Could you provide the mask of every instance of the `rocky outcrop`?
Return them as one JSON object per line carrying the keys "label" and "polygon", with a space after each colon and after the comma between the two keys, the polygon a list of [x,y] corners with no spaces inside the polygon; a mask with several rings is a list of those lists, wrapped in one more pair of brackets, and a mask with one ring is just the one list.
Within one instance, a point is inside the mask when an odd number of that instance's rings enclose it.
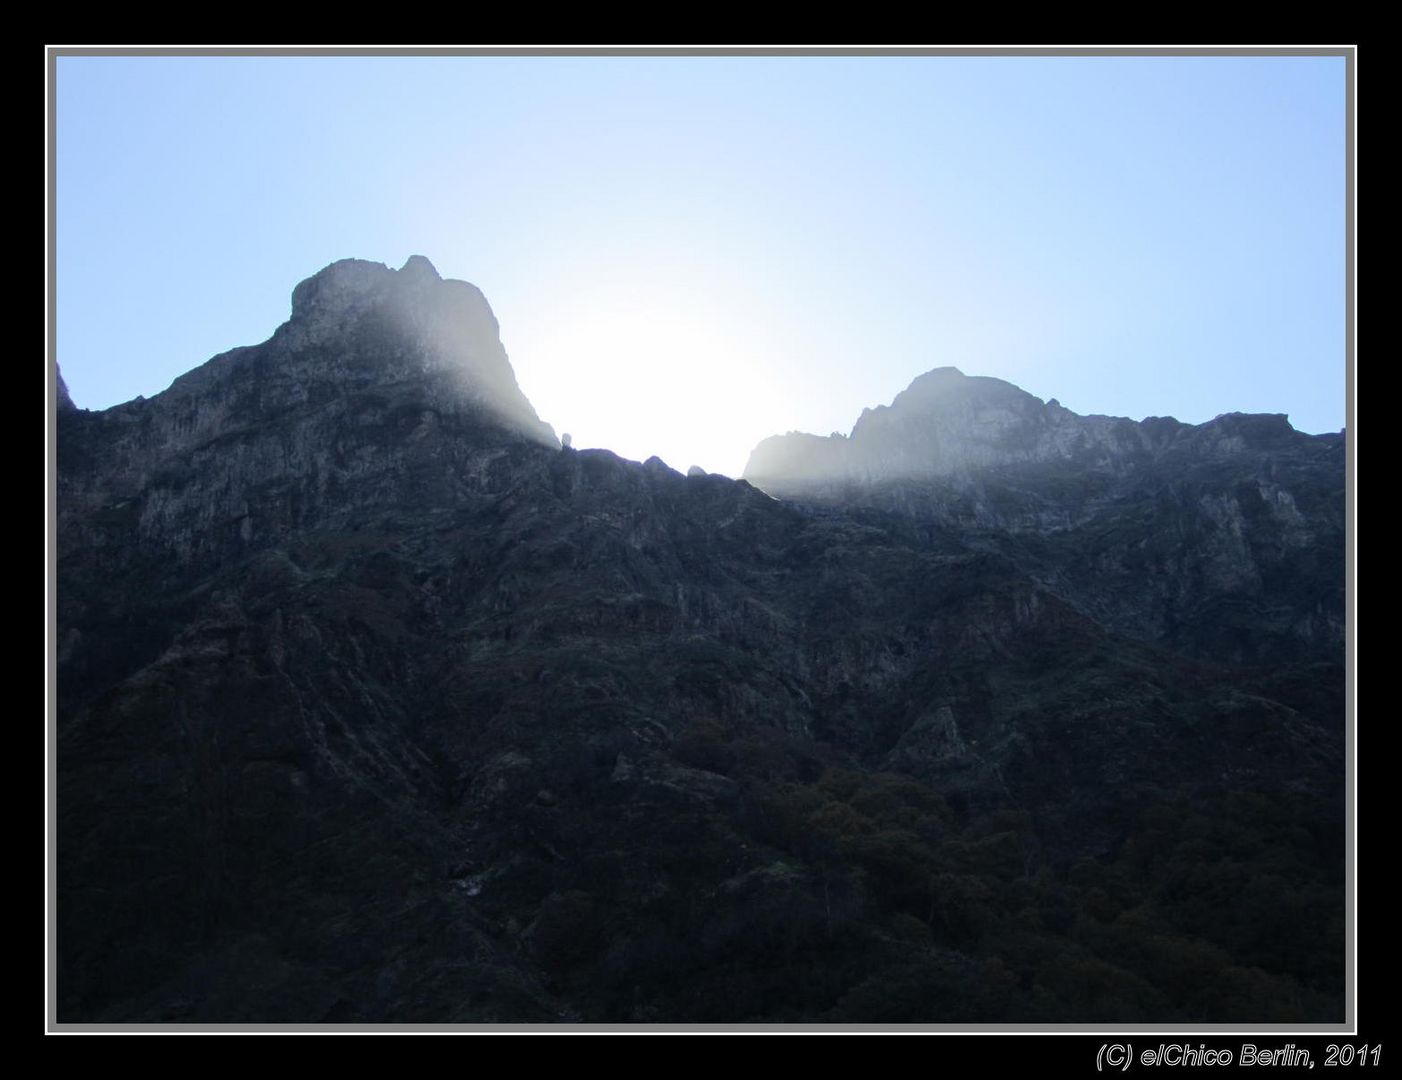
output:
{"label": "rocky outcrop", "polygon": [[864,410],[849,437],[794,434],[767,439],[754,450],[744,476],[774,496],[812,506],[889,511],[931,530],[955,531],[965,542],[1000,553],[1091,616],[1116,630],[1196,655],[1248,662],[1341,655],[1344,627],[1344,436],[1296,433],[1284,415],[1227,414],[1195,427],[1157,416],[1142,421],[1079,415],[997,379],[964,376],[954,368],[939,368],[920,377],[888,407]]}
{"label": "rocky outcrop", "polygon": [[827,487],[959,474],[985,467],[1074,456],[1087,460],[1103,459],[1128,446],[1125,432],[1112,424],[1086,422],[1056,405],[1048,405],[1003,380],[965,376],[954,367],[940,367],[919,377],[889,405],[863,411],[849,437],[835,433],[826,440],[796,432],[762,441],[752,453],[743,476],[760,486],[788,489],[804,485]]}
{"label": "rocky outcrop", "polygon": [[57,382],[57,410],[60,412],[76,410],[76,406],[71,397],[60,370],[56,369],[55,373]]}
{"label": "rocky outcrop", "polygon": [[235,349],[182,376],[156,398],[69,417],[59,441],[63,553],[80,552],[101,560],[105,540],[83,524],[119,516],[128,526],[121,535],[126,557],[141,551],[154,558],[215,566],[295,529],[369,513],[406,497],[438,502],[480,482],[466,465],[465,450],[482,445],[559,445],[520,391],[499,340],[496,321],[480,291],[465,282],[441,280],[426,259],[416,255],[398,273],[376,262],[338,261],[295,288],[290,319],[261,345]]}
{"label": "rocky outcrop", "polygon": [[1000,379],[965,375],[954,367],[940,367],[920,376],[888,406],[864,409],[848,437],[836,432],[826,439],[795,432],[763,440],[753,451],[744,471],[745,478],[768,491],[821,493],[933,478],[965,478],[991,470],[1059,464],[1089,472],[1123,475],[1169,459],[1229,460],[1235,455],[1288,450],[1292,439],[1310,439],[1293,431],[1285,416],[1230,414],[1196,427],[1158,416],[1137,422],[1122,418],[1077,415],[1053,400],[1047,403]]}

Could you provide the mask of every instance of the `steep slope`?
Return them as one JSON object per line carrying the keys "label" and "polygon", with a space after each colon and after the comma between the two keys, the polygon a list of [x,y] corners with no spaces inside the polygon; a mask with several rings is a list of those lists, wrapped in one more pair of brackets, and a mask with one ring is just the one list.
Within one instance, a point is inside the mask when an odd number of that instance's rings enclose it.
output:
{"label": "steep slope", "polygon": [[339,262],[296,288],[292,317],[267,343],[217,358],[149,401],[59,415],[59,995],[62,1020],[801,1020],[1336,1019],[1342,1007],[1342,713],[1337,673],[1318,666],[1221,667],[1120,636],[963,530],[878,511],[808,513],[739,482],[559,447],[518,392],[481,294],[413,259],[403,270]]}
{"label": "steep slope", "polygon": [[964,376],[954,368],[939,368],[918,378],[887,407],[863,411],[849,438],[792,434],[765,439],[754,451],[743,475],[763,491],[814,506],[879,508],[931,526],[956,530],[967,543],[1004,555],[1093,618],[1119,631],[1196,656],[1244,663],[1340,659],[1344,626],[1344,436],[1310,436],[1294,431],[1284,416],[1228,414],[1196,427],[1158,416],[1142,421],[1074,414],[1054,401],[1046,403],[999,379]]}

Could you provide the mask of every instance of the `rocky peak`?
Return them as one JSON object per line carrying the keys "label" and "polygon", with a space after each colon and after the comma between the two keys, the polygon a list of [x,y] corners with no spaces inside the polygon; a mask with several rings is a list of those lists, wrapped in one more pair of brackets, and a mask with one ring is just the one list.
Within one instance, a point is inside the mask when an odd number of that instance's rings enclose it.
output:
{"label": "rocky peak", "polygon": [[1224,414],[1198,426],[1159,416],[1142,420],[1078,414],[998,379],[966,376],[950,366],[922,374],[888,405],[864,410],[848,438],[824,438],[795,432],[762,441],[753,451],[743,476],[770,495],[809,507],[874,509],[959,535],[976,534],[1039,580],[1052,582],[1081,609],[1121,632],[1215,659],[1329,654],[1343,643],[1344,442],[1341,436],[1311,436],[1295,431],[1284,414]]}
{"label": "rocky peak", "polygon": [[989,402],[1010,400],[1041,402],[1016,386],[1001,379],[983,376],[968,376],[955,366],[942,366],[917,376],[906,390],[897,395],[892,404],[892,408],[947,407],[976,401]]}
{"label": "rocky peak", "polygon": [[403,339],[398,344],[417,348],[431,365],[484,367],[496,370],[481,372],[499,380],[505,356],[500,347],[498,323],[481,291],[464,281],[442,279],[430,261],[421,255],[413,255],[398,272],[378,263],[355,259],[338,260],[298,285],[293,291],[291,318],[278,332],[296,346],[362,340],[366,331],[382,336],[387,332]]}
{"label": "rocky peak", "polygon": [[1060,436],[1049,434],[1075,415],[1057,406],[1051,406],[1011,384],[995,378],[966,375],[954,367],[941,367],[919,376],[887,406],[864,409],[848,437],[823,440],[796,433],[763,441],[752,454],[744,475],[761,483],[868,483],[903,478],[958,474],[974,468],[1027,460],[1048,452],[1045,443],[1062,441]]}
{"label": "rocky peak", "polygon": [[414,386],[425,404],[446,412],[468,411],[542,445],[557,445],[552,429],[541,421],[519,387],[499,337],[497,321],[481,291],[466,282],[441,278],[427,258],[413,255],[398,272],[381,263],[355,259],[338,260],[294,287],[290,318],[263,344],[230,350],[177,379],[167,391],[142,405],[154,418],[171,451],[202,443],[270,411],[324,406],[353,395],[394,387],[404,393]]}
{"label": "rocky peak", "polygon": [[[456,499],[468,447],[526,444],[558,448],[552,428],[541,421],[518,385],[498,333],[496,320],[481,292],[467,282],[442,279],[427,259],[415,255],[398,272],[381,263],[352,259],[337,261],[295,286],[290,317],[264,343],[229,350],[179,378],[162,394],[95,412],[63,411],[60,436],[62,481],[70,491],[90,494],[95,504],[127,505],[138,522],[137,534],[149,550],[183,561],[218,562],[284,529],[345,514],[348,507],[373,505],[387,490],[416,487],[427,501]],[[238,468],[229,467],[225,455],[230,444],[241,447]],[[228,477],[212,494],[206,482],[211,471]],[[78,529],[69,535],[76,545],[88,542]]]}
{"label": "rocky peak", "polygon": [[[995,378],[966,376],[955,367],[940,367],[918,377],[887,406],[864,410],[852,432],[854,446],[875,451],[879,457],[888,456],[880,443],[912,440],[929,451],[929,461],[908,464],[917,471],[952,472],[964,464],[970,445],[986,442],[1006,442],[1011,428],[1032,424],[1045,425],[1044,403],[1014,385]],[[973,454],[973,462],[989,455]],[[938,436],[938,445],[931,443],[931,436]],[[956,438],[961,446],[948,445]]]}
{"label": "rocky peak", "polygon": [[1285,414],[1260,414],[1228,413],[1217,416],[1214,420],[1199,426],[1197,441],[1220,452],[1251,450],[1266,451],[1287,446],[1299,436]]}
{"label": "rocky peak", "polygon": [[358,305],[391,285],[394,272],[383,264],[357,259],[343,259],[333,263],[298,284],[292,292],[292,322],[306,322],[320,315],[343,315],[353,312]]}
{"label": "rocky peak", "polygon": [[57,388],[57,408],[58,412],[73,411],[77,408],[71,397],[60,370],[56,368]]}
{"label": "rocky peak", "polygon": [[1170,418],[1152,416],[1141,422],[1115,417],[1078,415],[1054,400],[1046,402],[1001,379],[965,375],[955,367],[940,367],[919,376],[887,406],[864,409],[848,438],[823,439],[795,432],[763,440],[752,453],[744,475],[775,495],[798,494],[800,489],[870,485],[916,479],[968,476],[982,469],[1066,462],[1088,469],[1118,474],[1137,468],[1168,453],[1213,457],[1272,452],[1310,439],[1294,430],[1284,415],[1227,414],[1195,427]]}
{"label": "rocky peak", "polygon": [[439,281],[441,277],[429,259],[422,255],[416,254],[410,256],[398,273],[410,280]]}

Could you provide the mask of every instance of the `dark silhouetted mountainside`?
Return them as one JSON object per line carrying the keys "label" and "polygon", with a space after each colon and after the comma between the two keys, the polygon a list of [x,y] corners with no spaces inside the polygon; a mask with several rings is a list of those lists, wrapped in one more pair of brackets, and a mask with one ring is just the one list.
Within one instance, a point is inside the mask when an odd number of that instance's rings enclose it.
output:
{"label": "dark silhouetted mountainside", "polygon": [[58,993],[61,1021],[1339,1021],[1343,1011],[1342,449],[1337,440],[1296,435],[1280,417],[1225,417],[1202,427],[1077,417],[999,382],[933,371],[842,441],[786,436],[756,449],[749,483],[561,447],[519,391],[481,293],[415,257],[402,269],[341,261],[296,287],[291,318],[265,343],[219,356],[157,396],[98,413],[63,407],[59,421]]}
{"label": "dark silhouetted mountainside", "polygon": [[1339,656],[1344,633],[1344,443],[1342,434],[1311,436],[1294,431],[1284,416],[1229,414],[1195,427],[1157,416],[1141,421],[1074,414],[1054,401],[1046,403],[999,379],[964,376],[954,368],[939,368],[920,377],[889,406],[863,412],[849,437],[794,434],[767,439],[754,450],[744,476],[774,496],[815,506],[881,509],[934,529],[950,530],[969,546],[998,553],[1109,628],[1192,655],[1247,663]]}

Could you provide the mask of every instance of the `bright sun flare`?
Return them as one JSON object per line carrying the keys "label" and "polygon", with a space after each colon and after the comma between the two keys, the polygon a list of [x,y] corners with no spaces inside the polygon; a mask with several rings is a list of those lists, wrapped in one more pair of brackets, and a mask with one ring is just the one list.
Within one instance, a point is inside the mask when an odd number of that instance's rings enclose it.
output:
{"label": "bright sun flare", "polygon": [[570,432],[576,448],[602,447],[637,461],[655,455],[683,473],[690,465],[738,477],[754,444],[778,430],[788,411],[775,406],[781,398],[760,352],[739,327],[719,325],[673,301],[601,305],[563,317],[538,339],[516,346],[511,355],[523,372],[523,386],[542,417],[560,432]]}

